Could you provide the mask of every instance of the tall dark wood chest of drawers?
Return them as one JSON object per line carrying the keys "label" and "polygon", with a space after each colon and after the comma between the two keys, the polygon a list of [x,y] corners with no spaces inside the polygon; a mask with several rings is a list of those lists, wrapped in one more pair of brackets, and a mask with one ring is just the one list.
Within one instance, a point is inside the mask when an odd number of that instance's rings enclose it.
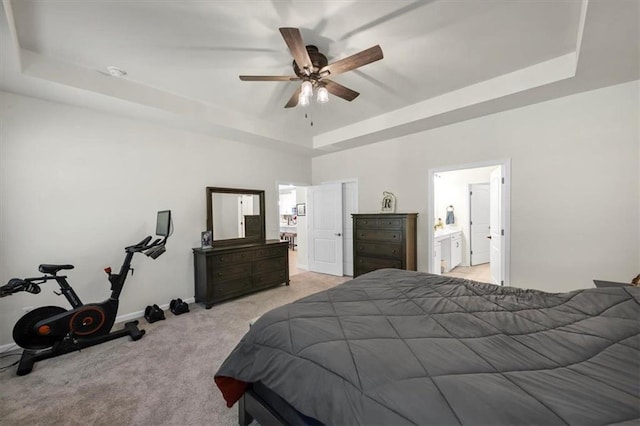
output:
{"label": "tall dark wood chest of drawers", "polygon": [[279,285],[284,284],[289,285],[288,243],[277,240],[270,240],[260,243],[244,244],[206,249],[194,248],[195,292],[195,301],[203,303],[208,310],[213,304]]}
{"label": "tall dark wood chest of drawers", "polygon": [[411,270],[417,270],[416,234],[417,222],[417,213],[393,214],[382,213],[378,214],[353,214],[354,268],[354,277],[382,268],[393,268]]}

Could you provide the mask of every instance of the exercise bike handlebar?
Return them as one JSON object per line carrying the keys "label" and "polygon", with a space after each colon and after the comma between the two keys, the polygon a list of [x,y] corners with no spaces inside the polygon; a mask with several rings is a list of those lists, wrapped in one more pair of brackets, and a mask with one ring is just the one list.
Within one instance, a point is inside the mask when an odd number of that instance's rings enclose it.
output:
{"label": "exercise bike handlebar", "polygon": [[148,236],[138,243],[134,245],[126,247],[125,251],[133,253],[137,252],[141,252],[152,248],[157,246],[166,244],[167,237],[157,239],[151,243],[152,236]]}
{"label": "exercise bike handlebar", "polygon": [[9,280],[9,282],[3,286],[0,287],[0,297],[5,297],[21,291],[26,291],[33,294],[38,294],[41,290],[40,286],[36,283],[30,281],[30,279],[24,279],[14,278]]}

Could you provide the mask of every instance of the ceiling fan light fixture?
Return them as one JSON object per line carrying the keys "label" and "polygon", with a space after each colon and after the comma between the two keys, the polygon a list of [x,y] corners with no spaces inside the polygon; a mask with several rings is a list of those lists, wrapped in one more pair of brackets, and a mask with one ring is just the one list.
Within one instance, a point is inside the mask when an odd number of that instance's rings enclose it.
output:
{"label": "ceiling fan light fixture", "polygon": [[320,87],[317,91],[317,102],[321,104],[327,103],[329,100],[328,91],[326,87]]}
{"label": "ceiling fan light fixture", "polygon": [[311,97],[313,94],[313,88],[312,84],[309,80],[305,80],[302,84],[301,89],[301,94],[302,96]]}
{"label": "ceiling fan light fixture", "polygon": [[310,96],[306,96],[301,92],[298,98],[298,104],[304,107],[308,106],[310,103]]}

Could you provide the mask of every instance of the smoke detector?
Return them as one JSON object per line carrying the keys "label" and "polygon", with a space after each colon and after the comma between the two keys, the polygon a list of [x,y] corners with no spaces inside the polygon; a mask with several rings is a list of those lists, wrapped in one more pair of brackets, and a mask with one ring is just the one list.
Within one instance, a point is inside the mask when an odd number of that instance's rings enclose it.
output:
{"label": "smoke detector", "polygon": [[108,66],[107,69],[108,74],[114,77],[122,77],[126,75],[127,74],[126,71],[114,66]]}

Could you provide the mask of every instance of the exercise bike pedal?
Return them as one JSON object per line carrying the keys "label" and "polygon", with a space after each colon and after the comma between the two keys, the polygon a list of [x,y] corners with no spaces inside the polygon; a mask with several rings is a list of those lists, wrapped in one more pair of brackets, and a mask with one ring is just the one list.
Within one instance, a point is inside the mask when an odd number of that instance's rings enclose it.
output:
{"label": "exercise bike pedal", "polygon": [[177,298],[179,299],[175,299],[171,300],[170,305],[170,311],[175,315],[180,315],[184,313],[190,312],[188,304],[185,302],[181,300],[183,299]]}
{"label": "exercise bike pedal", "polygon": [[165,320],[165,316],[164,312],[158,305],[154,304],[155,305],[150,305],[146,307],[144,316],[148,323],[153,323],[157,321]]}

